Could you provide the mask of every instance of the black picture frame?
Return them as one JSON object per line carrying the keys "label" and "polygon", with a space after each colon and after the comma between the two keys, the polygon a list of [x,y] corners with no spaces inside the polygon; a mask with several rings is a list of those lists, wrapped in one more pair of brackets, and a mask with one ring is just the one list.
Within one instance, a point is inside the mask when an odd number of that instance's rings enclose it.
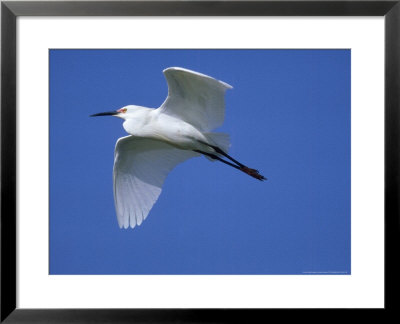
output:
{"label": "black picture frame", "polygon": [[[286,1],[263,0],[259,1],[89,1],[1,1],[1,8],[1,247],[1,322],[10,323],[80,323],[99,322],[103,323],[160,322],[196,323],[201,322],[235,322],[244,316],[248,319],[264,318],[267,312],[275,312],[279,310],[253,309],[87,309],[16,309],[16,161],[16,36],[16,20],[18,16],[384,16],[385,20],[385,307],[374,312],[379,317],[395,312],[400,305],[398,297],[399,279],[397,261],[400,251],[399,186],[400,176],[399,171],[400,149],[399,145],[400,103],[400,0],[390,1],[325,1],[321,0],[307,1]],[[291,310],[310,319],[309,311],[318,310]],[[363,311],[371,319],[372,313]]]}

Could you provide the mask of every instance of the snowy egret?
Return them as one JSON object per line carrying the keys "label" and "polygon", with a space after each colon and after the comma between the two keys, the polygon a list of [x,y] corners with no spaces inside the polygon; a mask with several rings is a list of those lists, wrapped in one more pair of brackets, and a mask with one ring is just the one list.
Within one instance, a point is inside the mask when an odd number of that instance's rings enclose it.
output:
{"label": "snowy egret", "polygon": [[226,83],[200,73],[177,67],[171,67],[163,71],[168,84],[168,96],[162,105],[156,109],[133,105],[129,105],[115,111],[99,113],[90,116],[114,116],[124,119],[123,127],[129,136],[119,138],[115,146],[113,176],[114,199],[118,223],[121,228],[134,227],[141,224],[160,195],[163,182],[170,171],[177,165],[190,158],[202,155],[212,161],[220,161],[249,175],[261,181],[266,179],[256,170],[248,167],[228,155],[229,141],[229,134],[210,132],[223,124],[225,107],[224,96],[226,90],[233,88]]}

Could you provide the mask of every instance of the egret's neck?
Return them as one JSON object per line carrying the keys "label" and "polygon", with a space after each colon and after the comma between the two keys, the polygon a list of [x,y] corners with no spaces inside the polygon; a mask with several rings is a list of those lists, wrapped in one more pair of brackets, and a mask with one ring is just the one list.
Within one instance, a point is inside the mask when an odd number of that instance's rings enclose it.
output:
{"label": "egret's neck", "polygon": [[[123,126],[126,132],[132,135],[139,136],[143,136],[142,133],[151,122],[153,118],[154,113],[154,109],[140,106],[128,106],[128,111],[124,117],[125,121],[123,124]],[[130,107],[133,109],[129,109]]]}

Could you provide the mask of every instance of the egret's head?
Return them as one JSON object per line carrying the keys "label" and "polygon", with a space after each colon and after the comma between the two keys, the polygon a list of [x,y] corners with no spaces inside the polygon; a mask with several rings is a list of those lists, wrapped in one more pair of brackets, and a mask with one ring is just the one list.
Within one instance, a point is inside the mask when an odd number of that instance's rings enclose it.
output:
{"label": "egret's head", "polygon": [[91,115],[90,116],[90,117],[105,116],[113,116],[125,119],[129,113],[130,112],[133,110],[132,106],[126,106],[114,111],[113,111],[98,113]]}

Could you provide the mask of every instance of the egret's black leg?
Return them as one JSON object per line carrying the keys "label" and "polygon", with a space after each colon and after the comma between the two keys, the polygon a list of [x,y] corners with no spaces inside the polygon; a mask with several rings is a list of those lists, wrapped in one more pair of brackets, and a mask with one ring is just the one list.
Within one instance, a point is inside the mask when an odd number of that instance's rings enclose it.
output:
{"label": "egret's black leg", "polygon": [[199,142],[210,147],[214,149],[217,153],[222,155],[229,159],[233,162],[237,164],[238,166],[242,168],[246,167],[246,166],[236,160],[219,148],[219,147],[211,145],[207,143],[203,142]]}
{"label": "egret's black leg", "polygon": [[[225,160],[214,154],[205,152],[198,150],[193,150],[196,152],[210,157],[213,159],[217,160],[237,169],[261,181],[266,180],[267,180],[265,177],[260,174],[259,174],[258,170],[252,169],[242,164],[238,163],[238,165],[236,165]],[[218,148],[219,151],[223,151],[221,150]],[[233,161],[233,162],[237,163],[234,161]]]}
{"label": "egret's black leg", "polygon": [[[216,146],[200,141],[200,143],[201,143],[208,146],[212,148],[219,154],[220,154],[224,156],[233,162],[237,164],[239,170],[261,181],[266,180],[267,180],[265,177],[260,174],[258,170],[250,168],[239,162],[223,151],[223,150]],[[222,161],[226,162],[225,160]]]}
{"label": "egret's black leg", "polygon": [[240,167],[236,165],[224,160],[216,155],[209,153],[198,150],[193,150],[196,152],[201,154],[206,155],[212,158],[213,159],[217,160],[226,164],[230,166],[240,170]]}

